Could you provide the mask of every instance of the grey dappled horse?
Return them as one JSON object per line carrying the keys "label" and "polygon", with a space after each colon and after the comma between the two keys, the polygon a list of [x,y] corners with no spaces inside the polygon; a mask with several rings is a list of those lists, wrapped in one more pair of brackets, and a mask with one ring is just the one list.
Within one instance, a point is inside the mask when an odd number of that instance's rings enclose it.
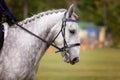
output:
{"label": "grey dappled horse", "polygon": [[[1,51],[0,56],[0,80],[34,80],[39,64],[39,62],[47,49],[50,45],[30,34],[24,30],[19,27],[19,26],[14,25],[10,27],[9,26],[8,34],[4,42],[4,45]],[[64,61],[71,64],[74,64],[79,61],[80,57],[80,46],[68,47],[67,48],[67,50],[64,46],[69,46],[69,44],[81,43],[80,42],[79,32],[78,29],[78,25],[75,20],[77,16],[76,15],[73,11],[73,6],[72,4],[68,10],[63,9],[55,10],[51,10],[44,12],[38,14],[24,20],[18,23],[28,30],[37,35],[48,42],[49,42],[49,44],[53,43],[58,47],[62,49],[64,47],[65,49],[66,50],[60,51]],[[64,19],[64,31],[61,31],[61,29],[63,22],[63,17]]]}

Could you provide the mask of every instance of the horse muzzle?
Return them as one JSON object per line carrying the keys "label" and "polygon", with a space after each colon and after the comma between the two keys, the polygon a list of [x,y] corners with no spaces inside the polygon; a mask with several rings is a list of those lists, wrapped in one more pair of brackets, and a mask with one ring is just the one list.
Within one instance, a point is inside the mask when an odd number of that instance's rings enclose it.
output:
{"label": "horse muzzle", "polygon": [[72,58],[74,59],[70,61],[70,64],[74,65],[75,63],[79,62],[79,57],[74,57],[76,58]]}
{"label": "horse muzzle", "polygon": [[73,65],[78,62],[79,62],[80,58],[78,57],[71,58],[69,53],[65,53],[63,57],[64,61],[67,63],[69,63]]}

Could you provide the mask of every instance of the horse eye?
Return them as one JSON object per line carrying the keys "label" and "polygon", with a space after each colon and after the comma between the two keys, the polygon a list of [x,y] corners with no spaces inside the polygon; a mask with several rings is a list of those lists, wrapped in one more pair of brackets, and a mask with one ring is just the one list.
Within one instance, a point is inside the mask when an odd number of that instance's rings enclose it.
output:
{"label": "horse eye", "polygon": [[71,34],[75,34],[75,30],[69,30]]}

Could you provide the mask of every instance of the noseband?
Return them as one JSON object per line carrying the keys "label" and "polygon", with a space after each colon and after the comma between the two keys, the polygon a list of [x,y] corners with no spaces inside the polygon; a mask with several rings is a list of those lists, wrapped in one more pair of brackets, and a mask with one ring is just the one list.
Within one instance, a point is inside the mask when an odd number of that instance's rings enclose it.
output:
{"label": "noseband", "polygon": [[62,25],[61,29],[57,35],[53,40],[53,43],[59,35],[61,32],[63,37],[64,42],[64,46],[61,48],[52,43],[51,43],[47,41],[35,34],[23,27],[16,22],[13,21],[11,21],[22,29],[35,37],[39,39],[48,45],[50,45],[56,48],[57,49],[59,50],[55,52],[57,53],[58,52],[66,52],[64,53],[68,52],[68,49],[72,47],[80,46],[80,43],[70,44],[68,46],[66,39],[65,38],[65,34],[66,22],[78,22],[76,20],[70,19],[66,19],[66,11],[62,20]]}

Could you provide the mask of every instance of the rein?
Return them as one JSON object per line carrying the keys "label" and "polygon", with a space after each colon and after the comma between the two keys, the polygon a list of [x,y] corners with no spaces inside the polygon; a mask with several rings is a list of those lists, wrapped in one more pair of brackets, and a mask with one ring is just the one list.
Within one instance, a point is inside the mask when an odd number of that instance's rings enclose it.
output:
{"label": "rein", "polygon": [[80,46],[80,43],[77,43],[68,45],[66,40],[65,37],[65,32],[66,24],[67,20],[69,22],[78,22],[76,20],[70,19],[66,19],[66,11],[62,20],[62,25],[61,29],[57,35],[54,39],[53,42],[54,42],[61,32],[64,40],[64,46],[61,48],[52,43],[50,43],[37,35],[28,30],[17,23],[18,22],[13,21],[11,21],[22,29],[30,34],[35,37],[42,41],[48,45],[50,45],[59,50],[55,52],[57,53],[58,52],[66,52],[64,53],[68,52],[68,48],[75,47],[76,46]]}

